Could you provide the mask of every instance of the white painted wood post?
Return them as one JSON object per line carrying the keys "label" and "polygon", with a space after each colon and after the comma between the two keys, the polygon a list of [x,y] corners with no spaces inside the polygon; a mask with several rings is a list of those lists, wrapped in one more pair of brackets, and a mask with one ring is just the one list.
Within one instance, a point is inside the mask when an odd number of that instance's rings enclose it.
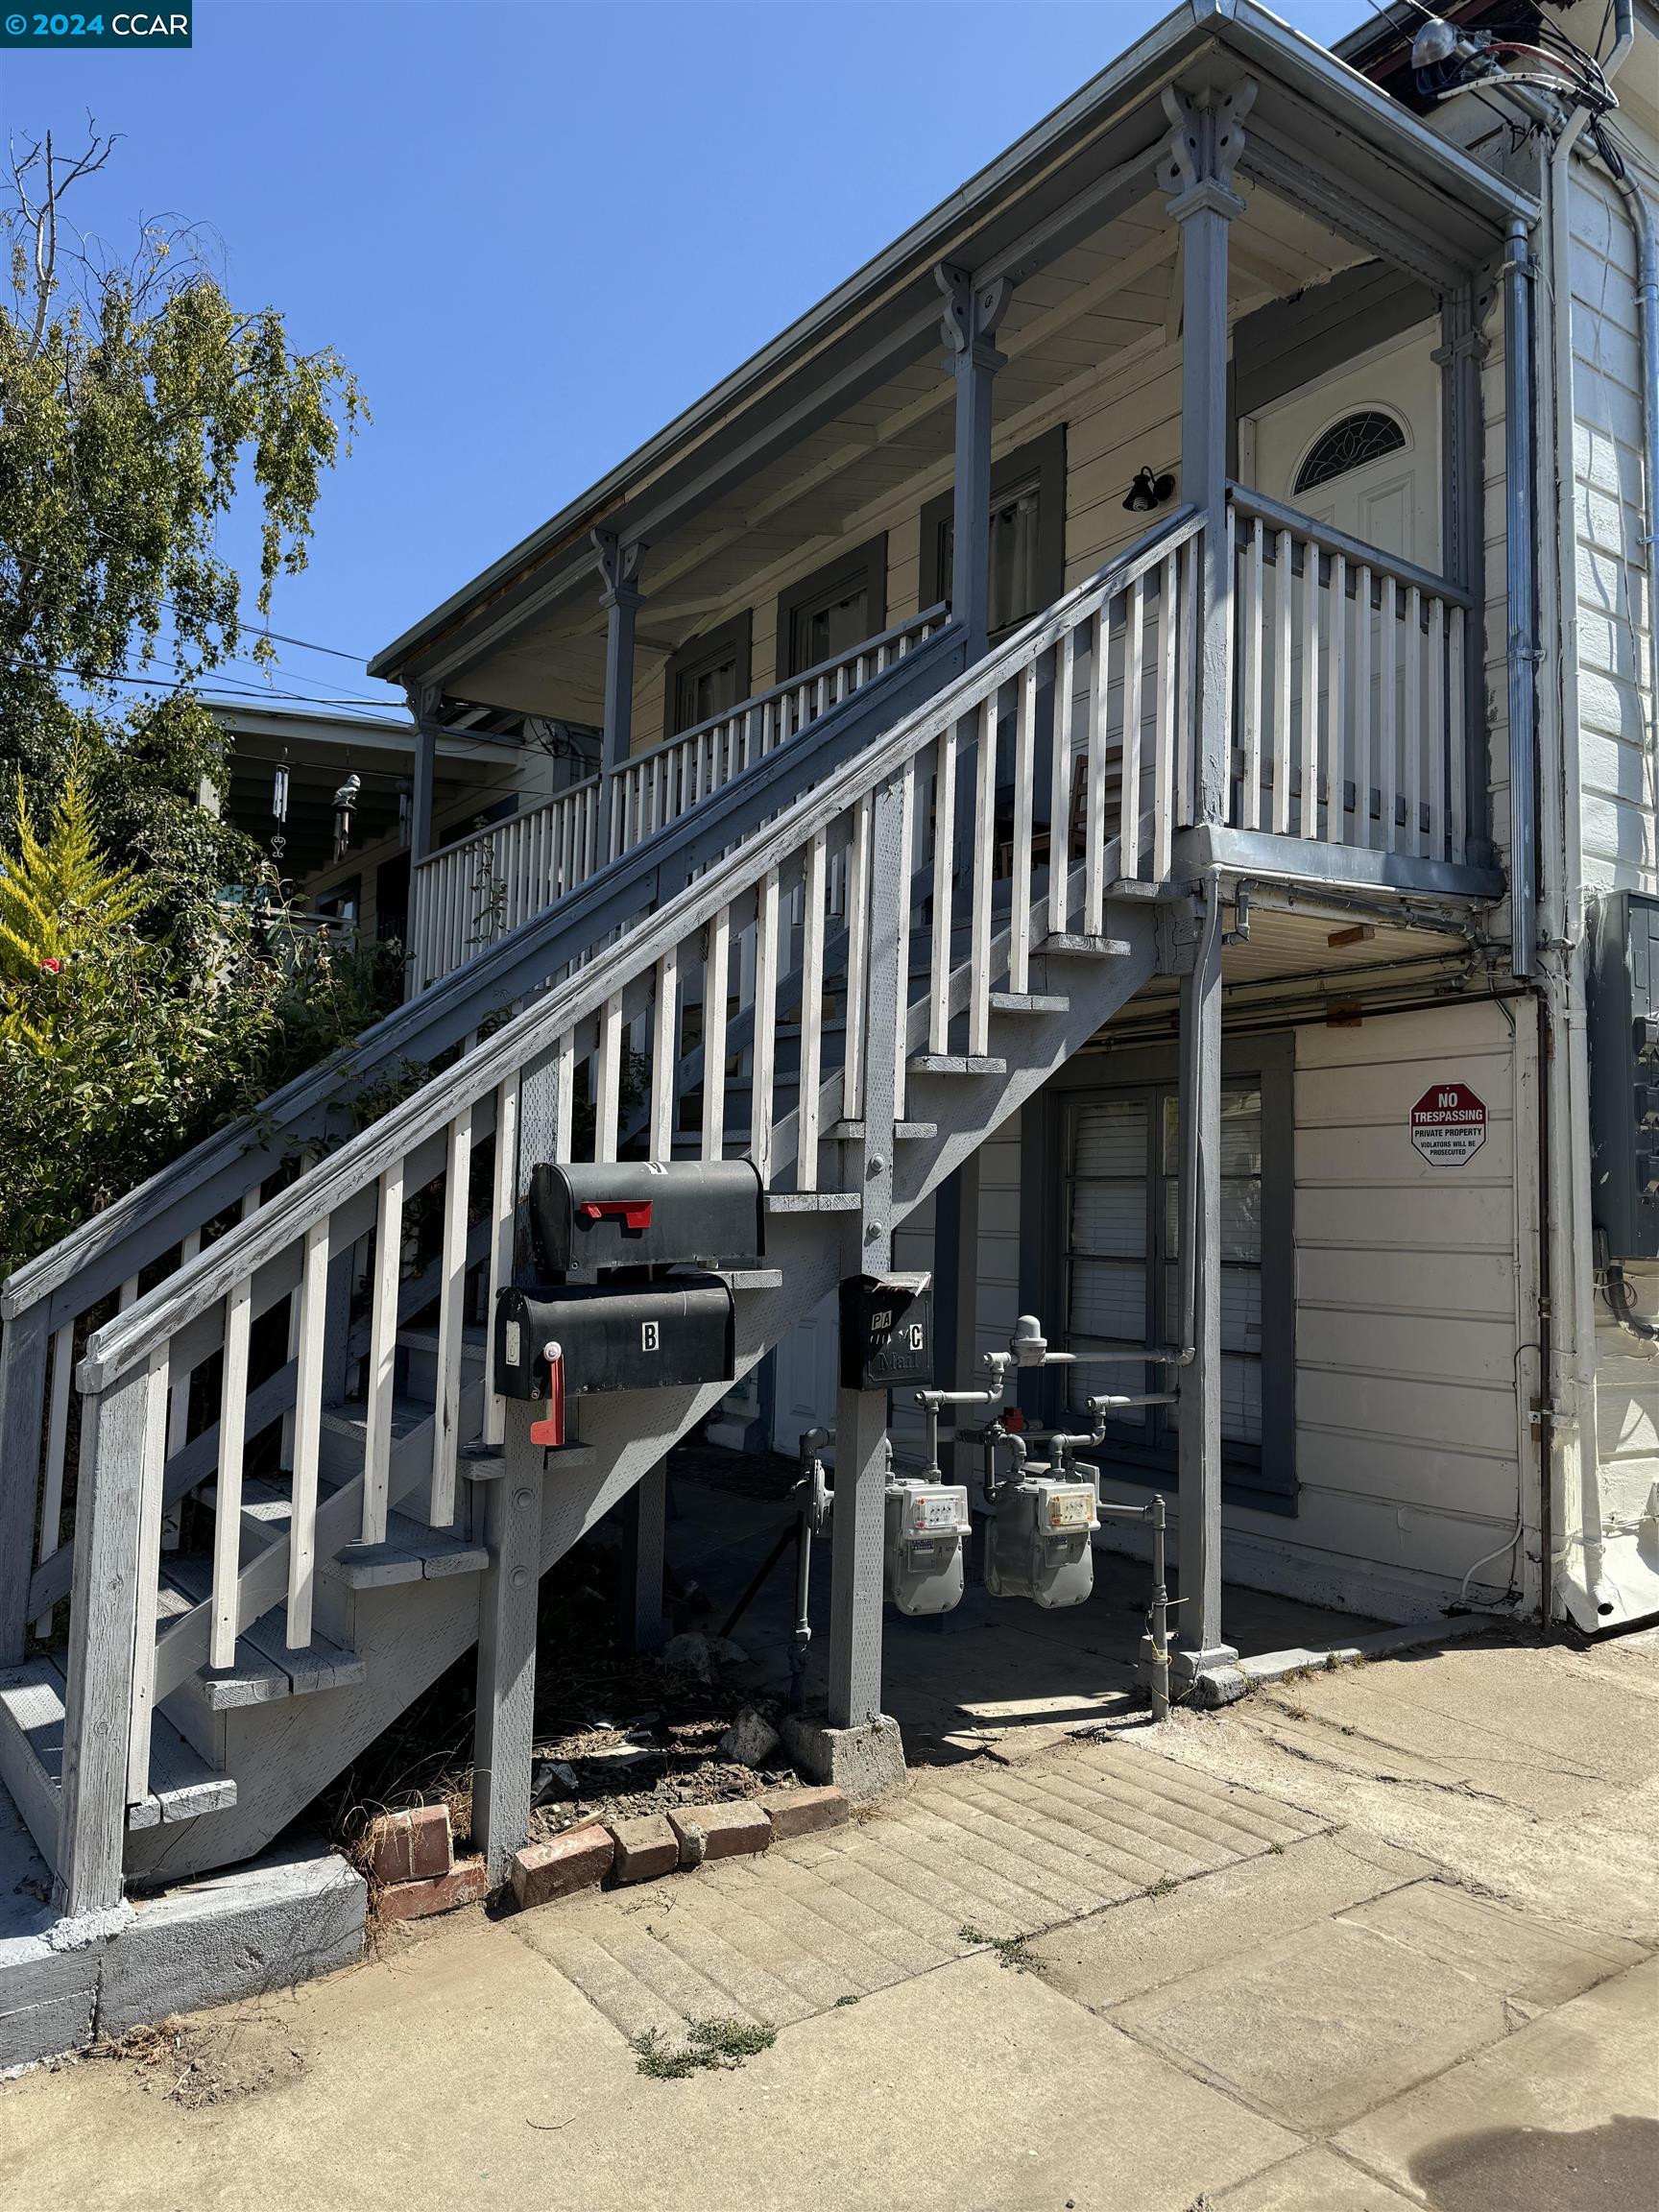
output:
{"label": "white painted wood post", "polygon": [[431,1481],[428,1519],[432,1528],[450,1528],[456,1520],[463,1366],[469,1199],[471,1155],[472,1112],[468,1106],[450,1122],[446,1163]]}
{"label": "white painted wood post", "polygon": [[1193,968],[1180,981],[1183,1109],[1197,1116],[1197,1173],[1188,1211],[1192,1228],[1196,1272],[1193,1358],[1179,1374],[1178,1479],[1181,1611],[1178,1640],[1188,1652],[1188,1672],[1238,1657],[1222,1644],[1220,1622],[1221,1574],[1221,942],[1219,883],[1209,879],[1204,922]]}
{"label": "white painted wood post", "polygon": [[145,1370],[147,1382],[141,1466],[141,1499],[133,1572],[137,1587],[128,1744],[128,1804],[136,1804],[148,1795],[154,1698],[157,1599],[163,1510],[162,1502],[167,1439],[168,1347],[164,1340],[150,1354]]}
{"label": "white painted wood post", "polygon": [[383,1171],[379,1180],[371,1325],[371,1344],[365,1379],[366,1408],[364,1479],[360,1534],[363,1544],[379,1544],[385,1540],[389,1492],[404,1192],[404,1163],[398,1160]]}
{"label": "white painted wood post", "polygon": [[106,1394],[83,1399],[58,1851],[56,1855],[57,1899],[65,1916],[75,1918],[110,1910],[120,1903],[128,1795],[128,1760],[133,1643],[141,1607],[137,1561],[143,1495],[143,1464],[152,1385],[149,1368],[140,1364],[120,1377]]}
{"label": "white painted wood post", "polygon": [[[884,1273],[892,1263],[895,1123],[899,1116],[897,1074],[902,1062],[892,1044],[895,1012],[904,1007],[908,978],[903,954],[909,902],[907,812],[914,762],[875,794],[871,839],[870,927],[865,1014],[868,1036],[862,1143],[854,1147],[854,1185],[861,1196],[858,1249],[844,1261],[845,1272]],[[837,1419],[836,1538],[832,1559],[828,1715],[831,1727],[856,1726],[880,1710],[887,1394],[840,1391]]]}
{"label": "white painted wood post", "polygon": [[289,1574],[285,1641],[288,1649],[305,1649],[311,1641],[315,1575],[315,1527],[320,1453],[320,1424],[330,1231],[326,1216],[305,1232],[301,1284],[297,1292],[299,1319],[289,1546]]}
{"label": "white painted wood post", "polygon": [[251,1278],[234,1284],[227,1296],[226,1307],[212,1575],[209,1666],[221,1670],[232,1667],[239,1629],[237,1598],[240,1564],[240,1524],[252,1284]]}
{"label": "white painted wood post", "polygon": [[0,1340],[0,1434],[13,1441],[6,1455],[6,1479],[0,1483],[0,1668],[22,1662],[29,1633],[28,1606],[38,1495],[39,1461],[25,1439],[39,1440],[45,1407],[48,1350],[53,1341],[47,1306],[39,1302],[8,1320]]}
{"label": "white painted wood post", "polygon": [[824,1013],[823,993],[827,833],[821,829],[811,838],[805,859],[797,1140],[797,1189],[805,1192],[818,1188],[820,1108]]}
{"label": "white painted wood post", "polygon": [[486,1858],[489,1881],[493,1886],[506,1878],[508,1859],[527,1839],[531,1796],[536,1666],[536,1627],[541,1561],[543,1454],[528,1437],[534,1408],[516,1403],[508,1411],[504,1472],[486,1485],[486,1538],[491,1563],[480,1580],[477,1690],[475,1710],[472,1831]]}

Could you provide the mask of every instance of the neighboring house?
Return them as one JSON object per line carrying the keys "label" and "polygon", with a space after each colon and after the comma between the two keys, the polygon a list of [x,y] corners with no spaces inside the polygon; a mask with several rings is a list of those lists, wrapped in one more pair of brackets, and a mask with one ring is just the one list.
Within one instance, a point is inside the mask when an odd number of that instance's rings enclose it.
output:
{"label": "neighboring house", "polygon": [[[413,724],[388,716],[243,703],[209,702],[231,743],[231,775],[219,803],[228,818],[255,840],[311,911],[351,926],[368,937],[405,943],[408,935],[416,732]],[[532,720],[524,715],[473,709],[457,716],[436,742],[430,782],[431,836],[441,844],[469,839],[498,818],[537,805],[589,770],[597,757],[598,732]],[[480,944],[495,934],[496,916],[484,881],[466,930]],[[349,787],[352,804],[343,811],[335,802]]]}
{"label": "neighboring house", "polygon": [[[217,1865],[257,1850],[446,1664],[480,1643],[478,1832],[497,1867],[524,1826],[535,1576],[620,1501],[649,1551],[668,1445],[731,1405],[718,1384],[583,1399],[579,1448],[544,1476],[522,1406],[496,1397],[471,1327],[514,1273],[517,1199],[536,1158],[755,1159],[768,1192],[765,1271],[734,1286],[739,1370],[776,1374],[747,1416],[783,1445],[835,1404],[838,1575],[830,1719],[852,1727],[879,1708],[882,1448],[921,1449],[903,1395],[833,1390],[832,1296],[855,1273],[932,1272],[943,1380],[968,1386],[1025,1311],[1074,1352],[1118,1351],[1100,1480],[1112,1498],[1169,1489],[1179,1516],[1181,1680],[1202,1693],[1223,1666],[1220,1575],[1404,1621],[1473,1603],[1595,1629],[1659,1612],[1659,1359],[1641,1324],[1659,1310],[1653,1059],[1600,1072],[1593,1161],[1585,995],[1595,950],[1603,1042],[1613,932],[1639,934],[1659,887],[1653,621],[1658,40],[1647,0],[1613,0],[1607,65],[1622,105],[1591,117],[1559,40],[1595,41],[1601,8],[1454,10],[1534,29],[1528,54],[1410,58],[1423,11],[1401,9],[1334,56],[1242,0],[1191,0],[755,358],[377,659],[412,702],[410,1002],[348,1054],[12,1279],[4,1294],[5,1541],[0,1544],[0,1766],[79,1911],[109,1905],[123,1877]],[[450,733],[493,713],[601,731],[599,773],[552,793],[523,745],[502,778],[445,793]],[[212,1556],[159,1556],[165,1503],[215,1481]],[[348,1112],[356,1088],[438,1060],[443,1069],[361,1136]],[[1051,1373],[1021,1378],[1030,1416],[1086,1422]],[[1599,1261],[1622,1139],[1639,1185]],[[62,1729],[61,1787],[35,1757],[28,1714]],[[66,1424],[81,1396],[75,1527],[62,1514]],[[515,811],[458,842],[443,833],[511,794]],[[318,1163],[264,1198],[260,1182],[307,1147]]]}

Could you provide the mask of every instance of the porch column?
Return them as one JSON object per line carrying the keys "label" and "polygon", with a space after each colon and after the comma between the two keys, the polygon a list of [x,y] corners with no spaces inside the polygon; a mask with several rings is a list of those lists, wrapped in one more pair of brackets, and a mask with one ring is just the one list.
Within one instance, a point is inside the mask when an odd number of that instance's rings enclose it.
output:
{"label": "porch column", "polygon": [[992,342],[1012,296],[1012,285],[1006,277],[976,286],[967,270],[940,263],[933,273],[947,302],[941,329],[948,349],[947,365],[956,378],[951,609],[967,630],[967,661],[972,666],[988,649],[989,521],[990,515],[993,378],[1004,360]]}
{"label": "porch column", "polygon": [[411,684],[404,686],[415,725],[410,830],[410,856],[412,869],[431,854],[432,844],[436,746],[442,720],[442,685]]}
{"label": "porch column", "polygon": [[642,596],[636,580],[645,546],[642,541],[622,541],[614,531],[597,527],[590,533],[603,585],[600,601],[607,613],[605,685],[598,814],[598,853],[601,866],[613,856],[613,804],[616,772],[624,765],[630,753],[636,618]]}
{"label": "porch column", "polygon": [[1180,1094],[1184,1239],[1190,1237],[1195,1293],[1192,1308],[1192,1360],[1178,1372],[1179,1611],[1174,1673],[1185,1686],[1200,1670],[1232,1665],[1239,1654],[1223,1642],[1221,1627],[1221,886],[1213,875],[1205,886],[1205,907],[1192,965],[1180,978]]}
{"label": "porch column", "polygon": [[1206,521],[1196,563],[1198,643],[1194,703],[1196,729],[1195,818],[1202,823],[1223,823],[1227,810],[1231,668],[1232,584],[1227,498],[1228,242],[1230,221],[1244,210],[1231,180],[1246,142],[1241,123],[1257,97],[1255,81],[1245,78],[1227,90],[1190,98],[1167,85],[1162,96],[1171,126],[1157,180],[1173,194],[1167,208],[1180,227],[1183,276],[1182,403],[1182,484],[1184,500],[1199,509]]}
{"label": "porch column", "polygon": [[[902,1781],[904,1766],[898,1727],[881,1714],[885,1489],[888,1461],[888,1394],[841,1388],[837,1407],[827,1728],[791,1736],[791,1747],[819,1781],[838,1783],[856,1795],[873,1795]],[[903,883],[907,839],[905,781],[900,775],[876,793],[872,822],[869,950],[865,984],[869,1048],[865,1075],[864,1140],[853,1148],[852,1185],[860,1191],[860,1212],[847,1216],[842,1274],[879,1274],[891,1267],[900,1006],[907,981],[901,969],[897,901],[890,887]]]}

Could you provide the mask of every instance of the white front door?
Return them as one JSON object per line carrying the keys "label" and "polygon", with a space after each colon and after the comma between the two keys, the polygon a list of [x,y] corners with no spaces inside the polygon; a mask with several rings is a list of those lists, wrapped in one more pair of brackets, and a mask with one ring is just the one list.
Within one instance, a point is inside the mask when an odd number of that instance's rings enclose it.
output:
{"label": "white front door", "polygon": [[1401,340],[1304,387],[1240,425],[1240,475],[1246,486],[1381,549],[1437,572],[1440,566],[1440,372],[1431,357],[1440,338],[1437,325],[1425,325]]}
{"label": "white front door", "polygon": [[838,1296],[832,1293],[778,1341],[776,1356],[772,1443],[775,1450],[788,1456],[797,1453],[803,1431],[817,1425],[832,1429],[836,1420],[837,1362],[839,1335]]}

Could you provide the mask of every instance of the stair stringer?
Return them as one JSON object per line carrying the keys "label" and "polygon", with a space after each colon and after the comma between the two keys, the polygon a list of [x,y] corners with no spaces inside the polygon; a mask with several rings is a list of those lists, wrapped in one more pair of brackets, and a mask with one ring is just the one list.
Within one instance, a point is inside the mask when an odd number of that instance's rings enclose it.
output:
{"label": "stair stringer", "polygon": [[[224,1716],[226,1763],[239,1789],[235,1807],[185,1825],[136,1832],[129,1841],[128,1871],[172,1878],[238,1862],[258,1852],[478,1638],[479,1578],[457,1576],[357,1593],[351,1641],[367,1669],[364,1682],[319,1695],[238,1709]],[[910,1115],[935,1124],[931,1138],[906,1143],[899,1160],[895,1216],[902,1220],[1080,1049],[1159,969],[1157,914],[1142,902],[1109,907],[1108,928],[1126,948],[1115,957],[1041,952],[1067,1009],[1005,1021],[1005,1073],[986,1076],[910,1075]],[[543,1575],[718,1404],[732,1386],[724,1382],[695,1388],[596,1396],[576,1401],[586,1465],[542,1473],[542,1452],[528,1442],[529,1407],[510,1407],[507,1480],[543,1480],[541,1571]],[[854,1212],[772,1214],[767,1227],[767,1267],[781,1272],[781,1287],[736,1292],[736,1373],[741,1377],[859,1264],[859,1215]],[[781,1166],[794,1158],[794,1117],[776,1127],[775,1162]],[[823,1089],[826,1126],[838,1109],[839,1076]],[[402,1438],[400,1452],[418,1457],[430,1424]],[[919,1042],[918,1008],[911,1007],[909,1044]]]}

